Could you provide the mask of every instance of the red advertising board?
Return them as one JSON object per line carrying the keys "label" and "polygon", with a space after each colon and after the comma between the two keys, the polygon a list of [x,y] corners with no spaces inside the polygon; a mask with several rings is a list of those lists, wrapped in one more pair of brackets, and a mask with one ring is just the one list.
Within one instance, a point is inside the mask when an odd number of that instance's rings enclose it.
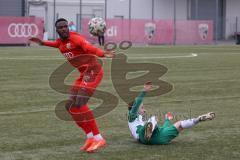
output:
{"label": "red advertising board", "polygon": [[0,17],[0,44],[24,44],[28,43],[28,41],[29,37],[33,36],[41,38],[43,38],[43,29],[44,23],[42,19],[41,18],[31,17]]}
{"label": "red advertising board", "polygon": [[212,21],[207,21],[195,20],[193,21],[177,21],[176,26],[176,44],[211,44],[213,41],[213,26]]}
{"label": "red advertising board", "polygon": [[[211,44],[213,40],[213,25],[212,21],[187,20],[181,21],[176,21],[175,27],[173,20],[157,20],[153,21],[145,20],[133,20],[109,19],[105,22],[107,22],[107,29],[105,35],[107,41],[120,42],[124,40],[129,40],[134,43],[147,44],[174,44],[174,40],[176,44]],[[0,17],[0,44],[24,44],[28,43],[28,38],[32,36],[43,38],[43,29],[44,23],[41,18],[31,17]],[[88,23],[89,19],[84,19],[82,22],[82,34],[86,36],[88,40],[93,41],[97,41],[97,38],[90,35],[88,31]]]}
{"label": "red advertising board", "polygon": [[[124,40],[129,40],[134,43],[151,44],[174,44],[174,40],[176,44],[211,44],[213,40],[213,25],[212,21],[187,20],[181,21],[176,21],[175,27],[173,20],[157,20],[153,21],[145,20],[130,20],[109,19],[106,21],[107,25],[107,29],[105,35],[107,41],[120,42]],[[88,31],[88,23],[89,19],[84,19],[82,22],[82,33],[91,41],[96,41],[96,37],[91,36]]]}

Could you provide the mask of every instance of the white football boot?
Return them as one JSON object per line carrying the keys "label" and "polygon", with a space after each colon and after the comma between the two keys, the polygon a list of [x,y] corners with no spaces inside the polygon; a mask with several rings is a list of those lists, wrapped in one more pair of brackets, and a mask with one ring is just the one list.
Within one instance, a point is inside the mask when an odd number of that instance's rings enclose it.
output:
{"label": "white football boot", "polygon": [[151,116],[153,117],[150,117],[146,124],[145,129],[145,138],[148,142],[150,140],[153,132],[157,124],[157,121],[155,116]]}
{"label": "white football boot", "polygon": [[209,113],[202,115],[201,114],[198,118],[199,122],[209,120],[213,120],[215,117],[215,113],[213,112],[209,112]]}

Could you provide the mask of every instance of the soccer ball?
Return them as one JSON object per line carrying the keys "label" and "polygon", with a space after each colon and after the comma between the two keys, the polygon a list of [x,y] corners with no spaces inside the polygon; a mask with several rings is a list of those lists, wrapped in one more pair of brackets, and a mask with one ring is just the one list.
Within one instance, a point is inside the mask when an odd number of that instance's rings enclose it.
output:
{"label": "soccer ball", "polygon": [[106,23],[103,18],[98,17],[94,17],[96,18],[92,18],[89,22],[88,25],[89,33],[94,36],[99,36],[103,35],[106,30]]}

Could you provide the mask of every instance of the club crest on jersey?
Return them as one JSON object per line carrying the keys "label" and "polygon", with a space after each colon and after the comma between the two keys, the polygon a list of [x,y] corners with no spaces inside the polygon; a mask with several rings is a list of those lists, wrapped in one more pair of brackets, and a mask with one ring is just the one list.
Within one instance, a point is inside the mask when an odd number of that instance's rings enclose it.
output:
{"label": "club crest on jersey", "polygon": [[71,49],[71,44],[69,43],[67,43],[66,46],[67,49]]}

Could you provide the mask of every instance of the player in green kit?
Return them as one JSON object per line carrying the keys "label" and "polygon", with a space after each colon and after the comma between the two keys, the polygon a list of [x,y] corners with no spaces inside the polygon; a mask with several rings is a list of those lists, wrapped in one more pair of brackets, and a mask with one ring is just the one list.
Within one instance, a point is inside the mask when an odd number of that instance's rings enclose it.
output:
{"label": "player in green kit", "polygon": [[146,93],[152,89],[152,85],[151,82],[148,82],[144,84],[144,91],[140,92],[140,93],[133,102],[130,103],[128,109],[129,110],[128,115],[128,125],[133,137],[141,143],[143,144],[154,145],[158,145],[169,144],[183,129],[190,128],[196,125],[200,122],[208,120],[211,120],[215,118],[215,113],[211,112],[208,113],[197,117],[197,118],[190,119],[179,121],[173,124],[171,124],[170,120],[173,119],[173,115],[170,113],[166,114],[164,123],[162,126],[158,124],[157,119],[155,116],[150,117],[147,121],[143,121],[143,117],[146,112],[146,111],[143,104],[143,99]]}

